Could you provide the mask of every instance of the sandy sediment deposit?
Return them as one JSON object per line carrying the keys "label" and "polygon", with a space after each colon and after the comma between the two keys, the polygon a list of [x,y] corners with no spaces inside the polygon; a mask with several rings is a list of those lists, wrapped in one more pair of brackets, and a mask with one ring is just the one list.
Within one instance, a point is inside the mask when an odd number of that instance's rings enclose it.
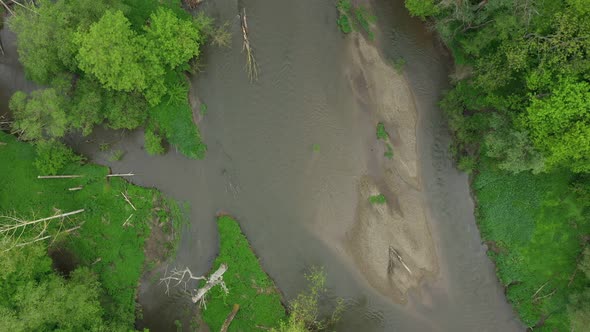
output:
{"label": "sandy sediment deposit", "polygon": [[[416,140],[417,114],[412,93],[404,77],[393,69],[382,57],[376,47],[367,43],[362,37],[357,35],[351,45],[352,66],[350,67],[349,77],[359,106],[365,108],[377,122],[383,122],[390,136],[387,140],[376,140],[368,145],[376,154],[373,166],[369,165],[369,173],[358,180],[358,202],[355,222],[347,232],[345,247],[362,274],[377,291],[397,301],[405,301],[407,291],[418,286],[422,279],[427,275],[436,273],[438,269],[436,254],[429,227],[427,206],[424,200],[421,182]],[[369,202],[369,196],[383,194],[388,198],[386,204],[373,204]],[[393,147],[394,155],[391,160],[384,157],[383,152],[388,143]]]}

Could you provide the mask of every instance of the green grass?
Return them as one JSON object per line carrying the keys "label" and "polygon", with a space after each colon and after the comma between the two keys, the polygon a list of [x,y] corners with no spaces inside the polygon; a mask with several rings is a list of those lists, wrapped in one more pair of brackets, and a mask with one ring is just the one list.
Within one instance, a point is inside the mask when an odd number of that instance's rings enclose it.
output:
{"label": "green grass", "polygon": [[[490,160],[483,159],[473,185],[477,195],[478,207],[477,212],[480,231],[484,240],[494,242],[497,248],[496,252],[490,251],[489,255],[496,262],[499,279],[506,286],[510,285],[507,290],[507,298],[515,307],[526,326],[533,326],[545,315],[550,315],[541,329],[549,331],[569,331],[569,323],[566,308],[570,295],[583,289],[584,280],[580,275],[568,286],[577,265],[577,259],[581,251],[582,236],[590,231],[589,222],[583,217],[582,204],[568,187],[573,175],[567,172],[557,172],[535,176],[529,173],[511,174],[498,170]],[[547,283],[537,295],[533,296],[541,286]]]}
{"label": "green grass", "polygon": [[[167,100],[154,107],[150,108],[149,112],[150,116],[150,124],[165,136],[168,142],[176,147],[178,151],[189,158],[196,159],[203,159],[207,148],[202,141],[199,130],[194,121],[192,111],[187,98],[179,99],[169,96]],[[177,73],[172,73],[168,79],[168,85],[183,84],[188,92],[188,84],[182,75]]]}
{"label": "green grass", "polygon": [[369,197],[369,202],[372,204],[384,204],[386,203],[386,199],[385,195],[381,194],[377,194],[379,195],[374,195]]}
{"label": "green grass", "polygon": [[376,134],[378,139],[385,140],[389,137],[389,135],[385,128],[384,123],[380,122],[377,125],[376,130]]}
{"label": "green grass", "polygon": [[312,145],[312,150],[315,152],[320,152],[320,145],[316,143]]}
{"label": "green grass", "polygon": [[394,154],[392,146],[390,144],[386,144],[386,151],[384,152],[384,156],[389,159],[393,159]]}
{"label": "green grass", "polygon": [[[68,164],[60,174],[79,174],[85,177],[74,179],[37,179],[38,171],[33,165],[36,155],[35,148],[31,145],[17,141],[13,136],[0,132],[0,141],[8,143],[0,147],[0,214],[16,213],[26,220],[54,215],[56,210],[67,212],[85,208],[85,212],[75,216],[76,223],[84,222],[79,230],[53,245],[68,249],[76,256],[76,260],[82,265],[91,268],[98,276],[104,292],[102,303],[105,310],[104,316],[106,320],[125,324],[130,330],[135,322],[137,285],[144,266],[144,242],[150,234],[150,225],[157,202],[162,202],[163,198],[158,191],[134,186],[120,178],[105,179],[108,168],[96,165]],[[133,209],[122,197],[121,192],[125,192],[137,209]],[[121,226],[132,213],[130,228]],[[165,201],[169,208],[178,209],[173,201]],[[82,190],[68,192],[68,188],[83,186]]]}
{"label": "green grass", "polygon": [[203,319],[208,325],[211,331],[218,331],[226,318],[231,311],[234,304],[239,304],[240,308],[238,312],[230,326],[229,331],[253,331],[260,330],[259,326],[270,328],[278,326],[279,322],[286,318],[285,308],[281,305],[281,297],[274,283],[262,269],[258,260],[251,248],[238,223],[232,218],[228,216],[220,216],[217,221],[220,239],[220,251],[214,262],[212,271],[216,270],[223,263],[227,264],[228,270],[223,276],[229,291],[228,295],[224,293],[221,287],[214,287],[207,296],[207,309],[203,311]]}
{"label": "green grass", "polygon": [[337,22],[339,28],[343,33],[348,34],[355,30],[363,30],[367,35],[370,40],[374,40],[374,33],[371,27],[376,21],[376,16],[371,14],[365,6],[354,6],[350,0],[339,0],[336,5],[339,14]]}

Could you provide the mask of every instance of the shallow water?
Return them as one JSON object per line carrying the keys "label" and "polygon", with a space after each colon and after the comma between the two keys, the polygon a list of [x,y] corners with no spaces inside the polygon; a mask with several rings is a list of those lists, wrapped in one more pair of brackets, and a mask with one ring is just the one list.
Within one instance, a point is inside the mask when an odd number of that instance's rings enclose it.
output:
{"label": "shallow water", "polygon": [[[375,124],[366,108],[356,103],[345,73],[350,60],[347,50],[349,41],[336,27],[337,14],[333,1],[305,0],[261,0],[243,1],[221,0],[206,3],[206,10],[222,21],[229,21],[234,36],[231,49],[208,48],[204,54],[204,71],[192,79],[197,97],[209,107],[199,126],[209,149],[205,160],[191,162],[172,150],[164,156],[150,157],[142,150],[143,140],[141,132],[121,133],[99,130],[89,138],[75,143],[77,149],[91,156],[94,161],[111,165],[114,172],[131,171],[137,174],[131,181],[140,185],[156,187],[171,197],[190,204],[190,224],[184,232],[175,265],[189,267],[198,274],[206,274],[215,255],[218,240],[215,225],[215,214],[224,210],[237,218],[266,270],[289,299],[305,287],[303,275],[309,265],[326,267],[331,296],[344,298],[349,306],[337,331],[500,331],[523,330],[503,294],[476,228],[467,177],[454,168],[447,149],[450,138],[440,111],[435,105],[447,83],[448,60],[436,40],[419,21],[409,18],[401,1],[378,1],[374,4],[381,29],[376,41],[386,58],[404,57],[407,61],[405,75],[412,87],[419,116],[419,145],[422,181],[430,211],[430,221],[440,268],[438,275],[425,281],[421,289],[411,293],[408,304],[398,304],[374,291],[340,247],[327,244],[341,240],[354,221],[359,177],[372,172],[370,144],[374,139]],[[156,331],[175,330],[173,320],[187,320],[186,299],[166,296],[160,286],[145,279],[139,292],[144,318],[138,325]],[[247,10],[250,37],[260,69],[259,81],[250,83],[246,74],[237,14],[244,6]],[[0,90],[4,109],[7,95],[16,87],[29,87],[11,56],[0,59]],[[98,143],[110,142],[126,153],[122,161],[108,162],[108,154],[98,151]],[[11,40],[3,33],[5,49]],[[320,152],[313,152],[313,144],[319,144]]]}

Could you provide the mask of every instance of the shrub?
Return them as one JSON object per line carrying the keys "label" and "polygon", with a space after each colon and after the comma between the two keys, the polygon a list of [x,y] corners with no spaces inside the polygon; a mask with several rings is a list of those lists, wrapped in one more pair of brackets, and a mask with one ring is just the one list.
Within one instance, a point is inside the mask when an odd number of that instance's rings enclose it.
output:
{"label": "shrub", "polygon": [[146,151],[151,155],[159,155],[164,153],[165,149],[162,144],[162,137],[151,129],[147,129],[144,134],[145,146]]}
{"label": "shrub", "polygon": [[408,10],[412,16],[419,17],[425,19],[426,17],[435,15],[439,12],[438,8],[434,2],[434,0],[405,0],[405,5]]}
{"label": "shrub", "polygon": [[386,140],[389,136],[388,132],[387,132],[383,123],[381,122],[380,122],[377,124],[376,133],[378,139]]}
{"label": "shrub", "polygon": [[80,162],[82,158],[75,155],[71,149],[60,142],[52,139],[53,140],[44,140],[37,142],[36,147],[37,157],[34,163],[36,168],[38,169],[41,174],[52,175],[56,174],[68,164],[74,162]]}
{"label": "shrub", "polygon": [[385,195],[381,194],[377,194],[379,195],[374,195],[369,197],[369,202],[372,204],[384,204],[386,203],[386,199]]}
{"label": "shrub", "polygon": [[348,15],[341,13],[338,18],[337,23],[341,31],[342,32],[346,34],[352,32],[352,28]]}
{"label": "shrub", "polygon": [[394,154],[392,146],[389,144],[387,144],[386,148],[387,148],[386,152],[384,154],[385,157],[391,160],[393,158]]}
{"label": "shrub", "polygon": [[477,162],[475,157],[471,156],[461,156],[460,158],[457,166],[460,170],[469,174],[476,168]]}
{"label": "shrub", "polygon": [[116,150],[114,150],[109,157],[109,161],[114,162],[114,161],[118,161],[122,160],[123,157],[125,153],[122,150],[118,149]]}
{"label": "shrub", "polygon": [[326,283],[326,272],[321,268],[313,267],[310,272],[305,275],[308,282],[308,289],[300,294],[293,300],[289,304],[290,313],[287,321],[282,321],[278,329],[272,329],[273,332],[297,332],[320,331],[326,330],[334,325],[339,320],[344,307],[342,299],[337,299],[335,306],[330,316],[322,319],[320,313],[320,302],[327,292]]}

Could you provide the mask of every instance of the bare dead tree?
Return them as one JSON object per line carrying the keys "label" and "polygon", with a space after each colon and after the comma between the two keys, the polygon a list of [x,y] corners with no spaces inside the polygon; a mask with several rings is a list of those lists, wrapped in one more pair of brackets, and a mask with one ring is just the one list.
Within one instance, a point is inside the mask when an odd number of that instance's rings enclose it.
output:
{"label": "bare dead tree", "polygon": [[29,5],[29,6],[24,5],[18,1],[17,0],[13,0],[8,3],[7,4],[4,0],[0,0],[0,4],[12,15],[16,15],[16,14],[13,10],[12,11],[8,5],[11,4],[15,4],[32,12],[36,14],[38,14],[38,12],[33,9],[34,7],[33,5]]}
{"label": "bare dead tree", "polygon": [[56,209],[56,215],[48,217],[32,220],[27,220],[14,214],[10,215],[0,215],[0,237],[8,241],[9,244],[5,252],[15,247],[20,247],[51,238],[55,240],[60,234],[68,234],[80,228],[82,222],[76,225],[76,221],[69,218],[85,211],[82,209],[65,213]]}
{"label": "bare dead tree", "polygon": [[189,291],[189,283],[196,281],[205,280],[206,284],[200,288],[190,289],[191,299],[192,302],[206,308],[206,303],[205,296],[212,288],[218,285],[222,288],[225,293],[230,293],[223,280],[223,275],[227,270],[227,264],[222,264],[209,278],[202,276],[194,276],[190,269],[188,267],[183,270],[179,270],[175,268],[169,272],[167,270],[164,277],[160,279],[160,283],[163,283],[166,287],[165,293],[169,294],[171,288],[172,288],[182,285],[184,291],[188,293]]}

